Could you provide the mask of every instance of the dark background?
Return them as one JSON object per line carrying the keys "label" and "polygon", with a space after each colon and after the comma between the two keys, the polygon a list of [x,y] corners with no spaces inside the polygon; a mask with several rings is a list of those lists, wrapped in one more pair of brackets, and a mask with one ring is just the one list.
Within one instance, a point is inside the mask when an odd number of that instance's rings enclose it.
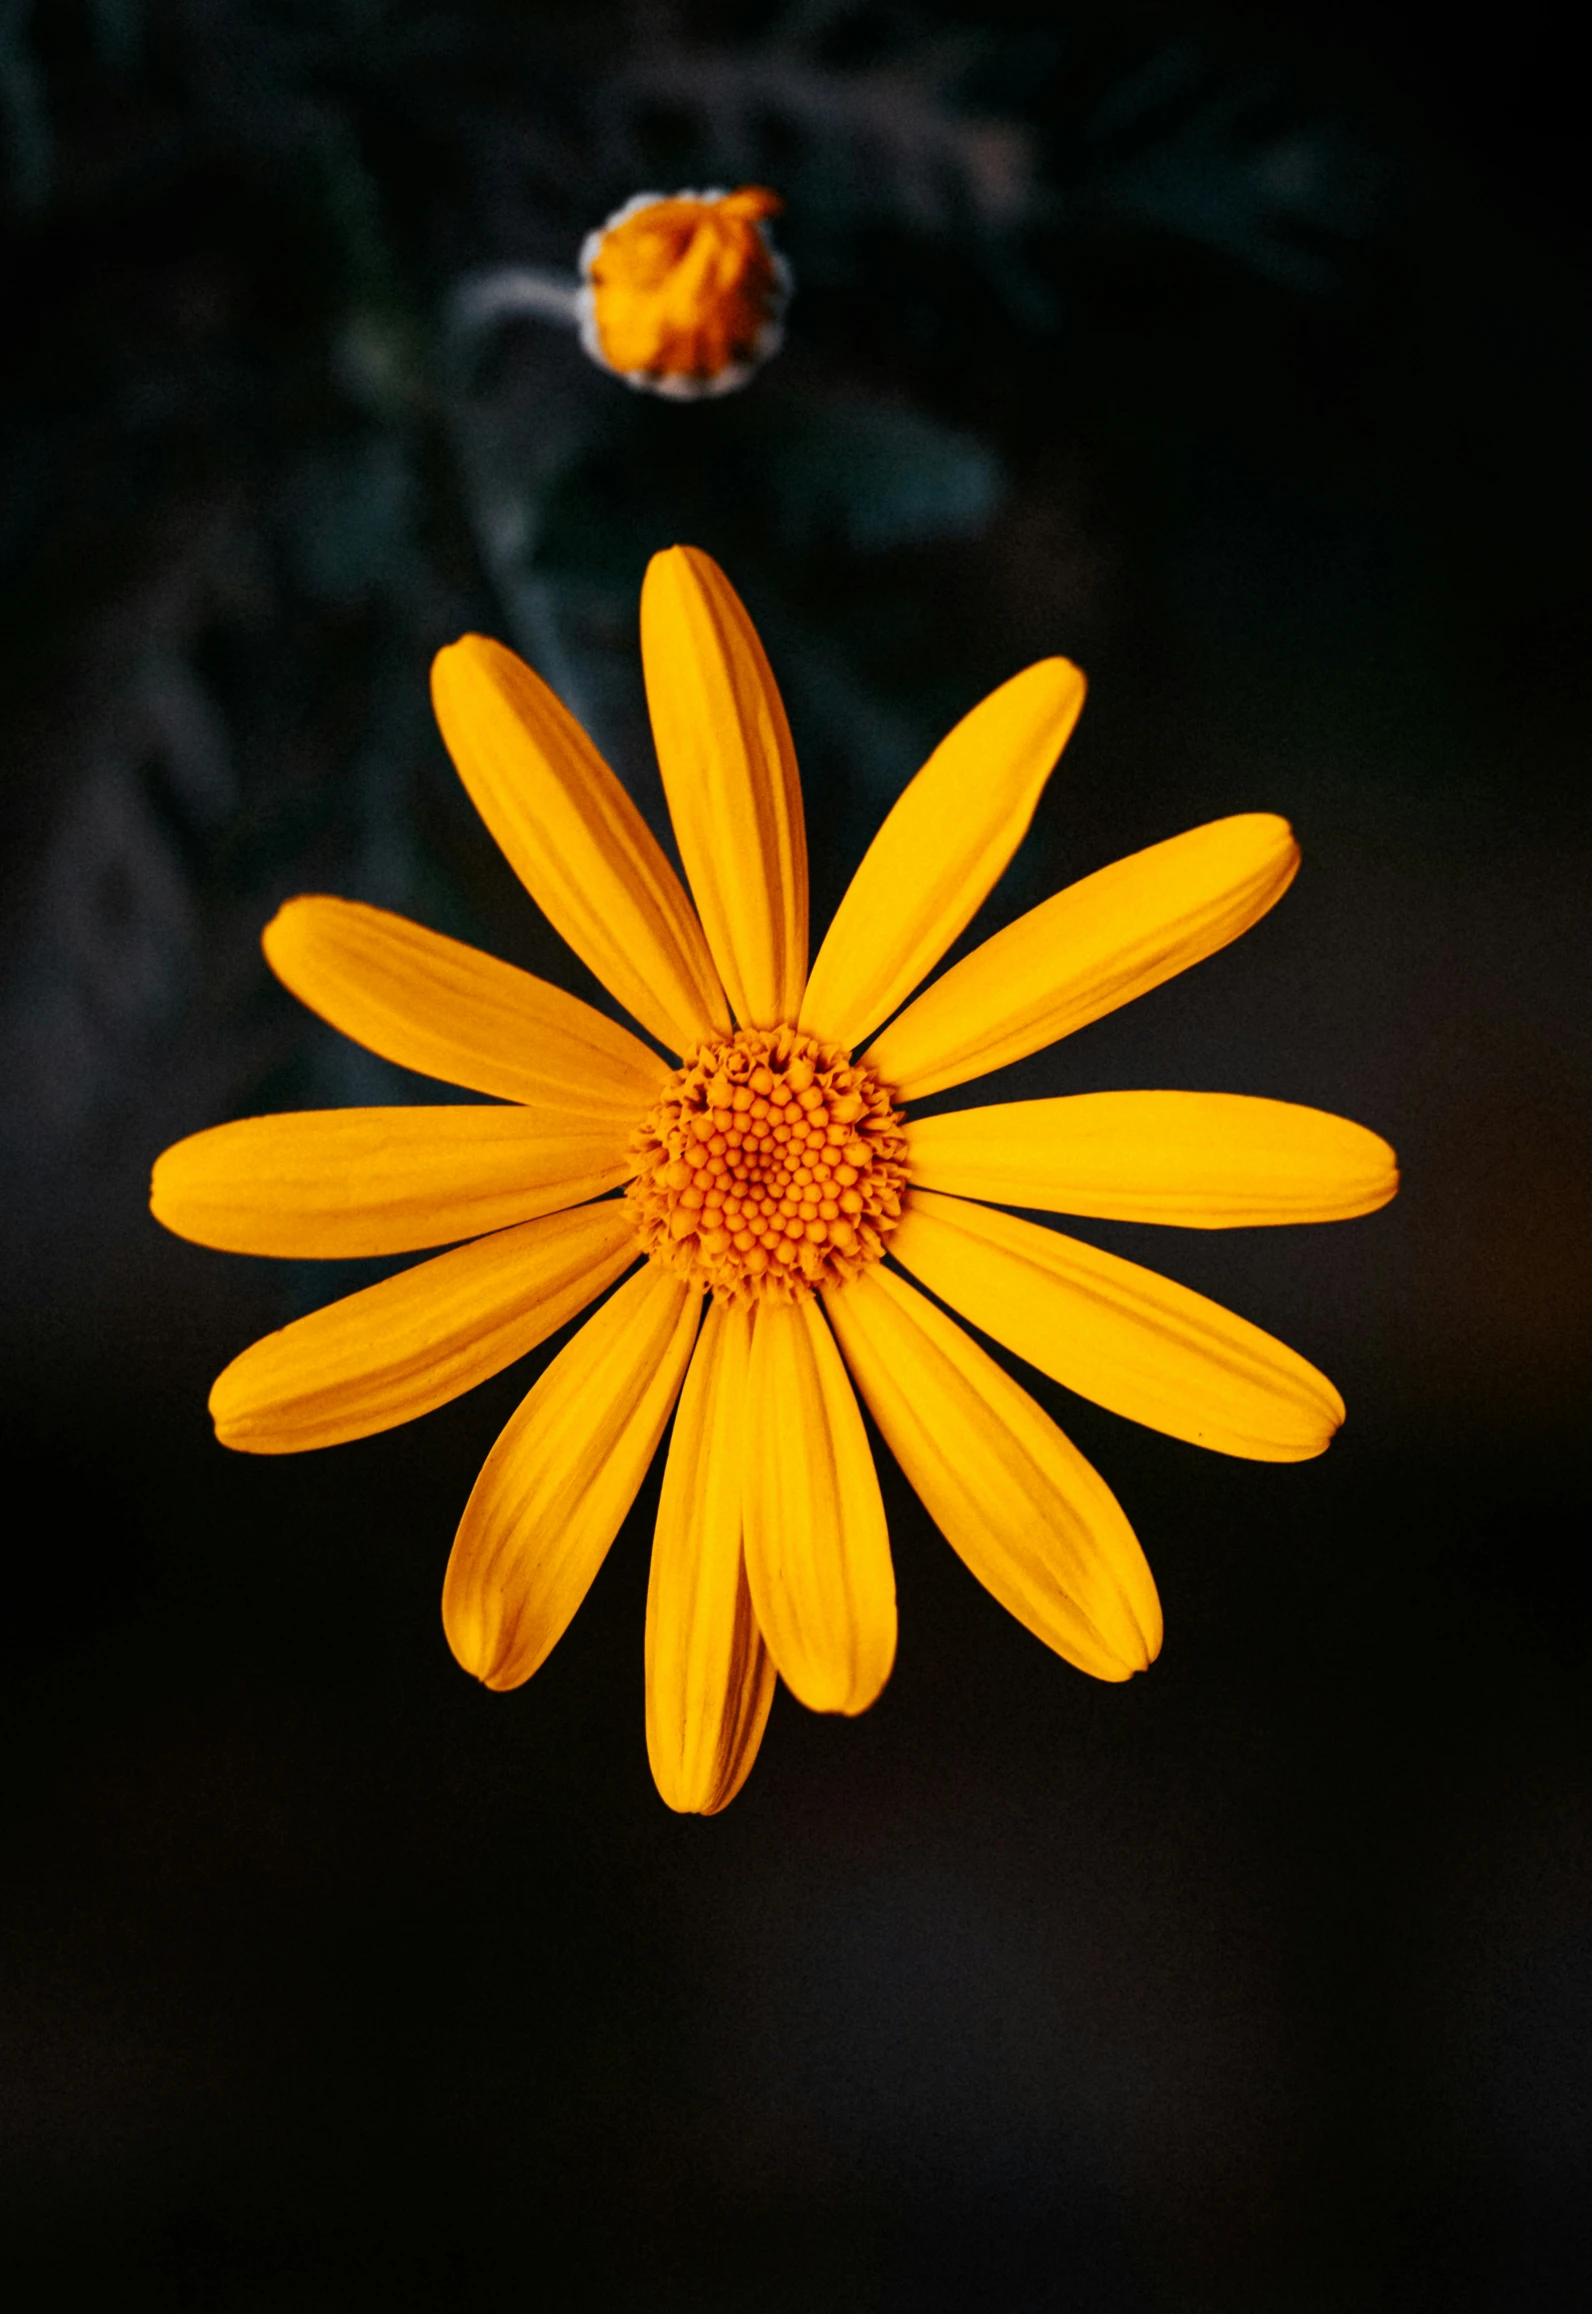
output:
{"label": "dark background", "polygon": [[[1587,998],[1585,142],[1579,76],[1543,5],[1474,20],[1388,7],[379,6],[376,0],[15,0],[0,13],[4,194],[0,505],[0,1393],[8,1496],[0,1939],[0,2272],[28,2306],[93,2289],[227,2314],[379,2306],[1269,2314],[1581,2307],[1592,2283],[1592,1767],[1585,1508],[1592,1020]],[[1228,1301],[1315,1357],[1345,1389],[1351,1420],[1323,1462],[1281,1470],[1204,1456],[1038,1386],[1138,1524],[1168,1611],[1162,1662],[1125,1690],[1074,1674],[995,1608],[888,1474],[903,1640],[893,1683],[861,1722],[816,1720],[781,1695],[751,1784],[723,1819],[675,1819],[652,1792],[642,1739],[641,1638],[651,1486],[550,1664],[512,1698],[476,1690],[447,1656],[436,1601],[456,1514],[526,1372],[393,1435],[295,1461],[228,1457],[208,1432],[208,1381],[254,1335],[367,1272],[234,1261],[163,1237],[143,1208],[151,1157],[224,1115],[422,1091],[306,1020],[268,980],[256,935],[282,895],[329,888],[400,907],[589,991],[472,821],[428,720],[429,654],[472,624],[515,640],[580,710],[648,808],[657,807],[636,668],[635,593],[649,552],[680,537],[717,553],[750,602],[786,691],[810,799],[818,926],[882,811],[950,720],[1025,660],[1061,648],[1090,670],[1090,709],[985,928],[1117,854],[1235,808],[1287,812],[1307,863],[1287,902],[1237,947],[1013,1076],[1009,1089],[1206,1084],[1313,1101],[1386,1131],[1406,1166],[1400,1202],[1345,1228],[1224,1234],[1088,1230]],[[464,341],[445,321],[458,282],[494,263],[570,266],[582,234],[634,189],[758,179],[780,187],[799,288],[786,353],[738,400],[682,409],[636,398],[535,323]]]}

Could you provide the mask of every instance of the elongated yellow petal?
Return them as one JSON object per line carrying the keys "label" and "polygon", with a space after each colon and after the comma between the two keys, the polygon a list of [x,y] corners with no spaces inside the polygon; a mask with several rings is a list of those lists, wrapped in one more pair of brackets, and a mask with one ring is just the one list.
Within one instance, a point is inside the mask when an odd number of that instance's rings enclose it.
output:
{"label": "elongated yellow petal", "polygon": [[755,1759],[771,1704],[775,1673],[753,1612],[742,1547],[747,1388],[752,1324],[746,1311],[710,1304],[680,1399],[664,1475],[651,1563],[645,1640],[647,1744],[656,1785],[667,1804],[680,1812],[716,1813],[735,1797]]}
{"label": "elongated yellow petal", "polygon": [[1199,827],[1107,867],[1062,891],[986,941],[929,987],[877,1038],[865,1057],[903,1098],[919,1098],[1025,1056],[1157,986],[1238,937],[1279,899],[1297,871],[1299,852],[1286,821],[1269,814],[1244,814]]}
{"label": "elongated yellow petal", "polygon": [[626,1009],[675,1053],[685,1053],[711,1030],[730,1027],[728,1010],[700,926],[672,869],[622,786],[581,728],[540,678],[510,651],[486,638],[469,635],[437,654],[431,685],[438,724],[460,777],[505,856],[553,925]]}
{"label": "elongated yellow petal", "polygon": [[914,1188],[890,1252],[960,1314],[1055,1380],[1130,1419],[1214,1450],[1265,1461],[1300,1461],[1323,1451],[1345,1416],[1341,1398],[1327,1378],[1276,1339],[1204,1297],[1137,1265],[1006,1213]]}
{"label": "elongated yellow petal", "polygon": [[553,1360],[498,1438],[469,1499],[454,1544],[444,1585],[443,1620],[449,1643],[460,1664],[494,1690],[517,1687],[539,1667],[573,1618],[627,1512],[661,1438],[689,1361],[700,1312],[700,1297],[658,1266],[649,1263],[618,1289]]}
{"label": "elongated yellow petal", "polygon": [[624,1203],[606,1201],[527,1222],[456,1249],[321,1309],[254,1344],[224,1370],[212,1389],[209,1405],[221,1443],[246,1452],[277,1454],[336,1444],[393,1427],[448,1402],[529,1352],[611,1284],[637,1256],[637,1239]]}
{"label": "elongated yellow petal", "polygon": [[1234,1094],[1128,1090],[996,1105],[908,1123],[910,1175],[915,1184],[959,1195],[1070,1214],[1208,1228],[1348,1219],[1377,1209],[1393,1197],[1399,1184],[1395,1153],[1379,1136],[1348,1120],[1309,1107]]}
{"label": "elongated yellow petal", "polygon": [[825,937],[803,999],[800,1026],[851,1050],[907,997],[970,922],[1020,844],[1050,773],[1082,710],[1086,681],[1072,662],[1054,657],[1027,668],[981,702],[943,740],[894,805],[857,870]]}
{"label": "elongated yellow petal", "polygon": [[651,559],[641,599],[641,637],[648,703],[662,778],[684,867],[713,957],[737,1019],[743,1025],[769,1027],[794,1019],[807,969],[808,873],[802,802],[796,760],[784,707],[758,636],[736,593],[711,557],[693,548],[677,546]]}
{"label": "elongated yellow petal", "polygon": [[628,1031],[567,992],[488,955],[379,908],[317,894],[288,901],[263,933],[263,946],[271,967],[295,996],[339,1030],[387,1059],[423,1074],[515,1102],[566,1109],[578,1117],[620,1116],[633,1125],[657,1098],[668,1066]]}
{"label": "elongated yellow petal", "polygon": [[867,1437],[845,1369],[814,1298],[790,1304],[760,1303],[754,1323],[749,1383],[745,1500],[746,1564],[756,1616],[778,1670],[798,1699],[813,1710],[859,1713],[875,1701],[893,1665],[897,1630],[894,1576],[882,1503]]}
{"label": "elongated yellow petal", "polygon": [[1154,1583],[1134,1533],[1104,1482],[1033,1399],[953,1322],[895,1274],[877,1266],[823,1297],[845,1356],[880,1430],[935,1521],[980,1582],[1040,1639],[1075,1665],[1101,1679],[1119,1681],[1146,1667],[1159,1652],[1163,1627]]}
{"label": "elongated yellow petal", "polygon": [[471,1104],[299,1112],[233,1122],[198,1133],[166,1150],[154,1167],[150,1208],[173,1233],[220,1250],[301,1258],[344,1258],[418,1250],[473,1237],[596,1197],[630,1177],[635,1168],[617,1123],[576,1135],[558,1112]]}

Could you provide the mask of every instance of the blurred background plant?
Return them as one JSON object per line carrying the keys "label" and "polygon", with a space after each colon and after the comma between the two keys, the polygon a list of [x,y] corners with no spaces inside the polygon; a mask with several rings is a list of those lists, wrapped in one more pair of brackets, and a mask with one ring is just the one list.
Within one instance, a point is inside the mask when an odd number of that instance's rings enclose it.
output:
{"label": "blurred background plant", "polygon": [[[0,0],[0,585],[0,1339],[15,1477],[58,1498],[19,1538],[8,1598],[21,1900],[8,1935],[17,2269],[39,2286],[142,2262],[174,2304],[365,2304],[356,2242],[375,2228],[384,2303],[448,2301],[447,2224],[413,2214],[470,2192],[552,2241],[548,2306],[1182,2306],[1549,2305],[1587,2242],[1572,2118],[1588,2078],[1585,1626],[1566,1610],[1545,1639],[1536,1536],[1582,1508],[1592,1042],[1574,986],[1586,867],[1581,181],[1540,12],[1470,51],[1408,10],[695,0]],[[442,1656],[433,1592],[468,1475],[523,1377],[401,1438],[295,1470],[224,1461],[204,1435],[207,1380],[243,1340],[351,1280],[188,1255],[144,1215],[148,1159],[179,1132],[264,1107],[434,1095],[310,1022],[268,981],[257,932],[283,895],[322,888],[397,907],[597,997],[495,861],[439,748],[425,692],[430,653],[470,626],[511,640],[589,725],[662,831],[635,641],[645,560],[677,538],[712,550],[749,601],[788,699],[815,831],[815,928],[883,810],[954,717],[1026,659],[1064,649],[1095,683],[1080,739],[986,923],[1106,858],[1231,808],[1280,808],[1301,822],[1310,874],[1269,931],[1089,1045],[1087,1081],[1218,1083],[1343,1107],[1401,1143],[1420,1200],[1346,1244],[1180,1246],[1179,1272],[1295,1339],[1347,1385],[1355,1426],[1282,1512],[1253,1476],[1157,1441],[1104,1454],[1167,1589],[1174,1648],[1130,1710],[985,1626],[895,1499],[908,1612],[902,1672],[851,1750],[782,1707],[744,1824],[685,1863],[646,1786],[637,1677],[646,1502],[584,1626],[523,1699],[488,1709]],[[785,349],[743,395],[684,407],[633,395],[542,321],[459,322],[459,289],[501,264],[571,271],[583,234],[637,189],[772,184],[798,289]],[[737,2141],[693,2221],[674,2205],[726,2132]],[[1065,1410],[1086,1447],[1111,1418]]]}

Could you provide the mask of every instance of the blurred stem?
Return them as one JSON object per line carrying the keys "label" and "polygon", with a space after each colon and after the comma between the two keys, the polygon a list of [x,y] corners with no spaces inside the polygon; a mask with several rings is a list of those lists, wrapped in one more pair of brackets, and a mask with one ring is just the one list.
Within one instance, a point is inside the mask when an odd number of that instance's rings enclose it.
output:
{"label": "blurred stem", "polygon": [[535,568],[545,502],[576,448],[567,416],[561,425],[553,406],[534,445],[520,445],[512,476],[501,469],[493,433],[471,384],[473,364],[483,334],[506,320],[543,319],[571,329],[576,325],[579,284],[570,278],[519,266],[494,269],[466,279],[454,292],[446,308],[444,341],[445,421],[463,488],[466,514],[481,562],[502,606],[514,645],[579,720],[587,721],[588,707],[575,663],[563,640],[552,584]]}
{"label": "blurred stem", "polygon": [[449,318],[453,331],[467,335],[508,318],[532,317],[576,325],[580,285],[572,279],[525,265],[490,269],[467,279],[457,287],[450,302]]}

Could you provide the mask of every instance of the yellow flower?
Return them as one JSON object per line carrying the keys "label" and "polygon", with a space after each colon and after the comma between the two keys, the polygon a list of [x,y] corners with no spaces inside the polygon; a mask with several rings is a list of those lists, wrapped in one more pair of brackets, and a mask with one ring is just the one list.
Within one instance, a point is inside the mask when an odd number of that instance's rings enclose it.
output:
{"label": "yellow flower", "polygon": [[209,1402],[224,1444],[270,1454],[354,1439],[425,1413],[519,1358],[622,1280],[543,1372],[498,1440],[467,1503],[444,1584],[445,1630],[459,1661],[494,1689],[528,1679],[570,1623],[674,1414],[653,1550],[645,1642],[648,1747],[660,1792],[677,1810],[718,1810],[750,1772],[778,1673],[810,1708],[859,1713],[888,1679],[896,1643],[895,1587],[880,1493],[853,1383],[929,1512],[979,1580],[1049,1647],[1100,1679],[1125,1680],[1159,1652],[1161,1609],[1140,1547],[1116,1500],[1046,1412],[939,1305],[945,1304],[1066,1387],[1172,1435],[1236,1455],[1287,1462],[1321,1452],[1344,1416],[1335,1388],[1292,1350],[1194,1292],[999,1207],[1210,1227],[1341,1219],[1379,1207],[1397,1187],[1392,1150],[1364,1128],[1306,1107],[1210,1092],[1100,1092],[913,1117],[911,1105],[1047,1044],[1166,980],[1245,931],[1289,886],[1299,853],[1283,819],[1248,813],[1191,830],[1081,880],[996,933],[909,1001],[1011,860],[1083,701],[1083,676],[1055,657],[1008,680],[951,731],[892,808],[857,870],[809,973],[806,845],[797,767],[779,692],[742,603],[709,557],[682,547],[654,558],[642,594],[642,649],[658,758],[695,909],[618,780],[544,683],[501,645],[471,635],[438,654],[432,683],[440,727],[467,790],[533,899],[623,1006],[681,1065],[558,988],[379,909],[321,896],[289,901],[264,934],[275,972],[315,1012],[385,1057],[500,1103],[302,1113],[227,1124],[177,1144],[155,1166],[153,1210],[174,1231],[220,1249],[303,1258],[451,1249],[258,1341],[220,1375]]}
{"label": "yellow flower", "polygon": [[583,343],[591,357],[635,386],[678,399],[723,394],[744,385],[782,341],[782,316],[792,286],[788,267],[768,238],[765,221],[783,206],[776,195],[761,187],[745,187],[733,193],[641,194],[616,211],[583,245],[580,262],[584,285],[577,305]]}

